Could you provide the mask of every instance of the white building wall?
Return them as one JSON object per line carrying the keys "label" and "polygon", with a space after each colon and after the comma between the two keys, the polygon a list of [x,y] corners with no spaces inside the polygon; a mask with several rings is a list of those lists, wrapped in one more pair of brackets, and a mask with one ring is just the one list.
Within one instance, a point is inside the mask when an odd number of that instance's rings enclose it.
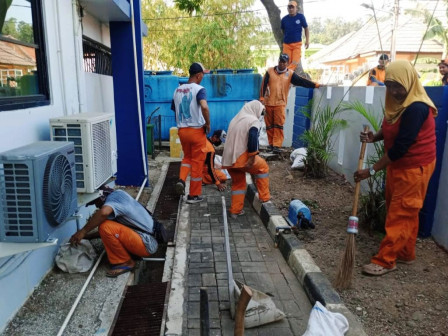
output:
{"label": "white building wall", "polygon": [[[368,122],[358,112],[350,111],[346,111],[341,114],[341,118],[347,120],[349,126],[334,136],[334,155],[329,164],[330,168],[342,175],[354,185],[353,174],[356,169],[358,162],[361,144],[359,140],[359,134],[363,127]],[[366,108],[371,110],[378,118],[382,119],[382,107],[384,106],[385,94],[385,87],[352,87],[347,95],[344,95],[348,88],[340,87],[326,87],[314,90],[314,109],[316,104],[336,106],[342,101],[346,100],[352,102],[359,100]],[[445,148],[441,169],[438,194],[436,203],[435,214],[432,231],[432,236],[436,242],[448,250],[448,152]],[[367,144],[366,154],[366,158],[375,152],[373,144]],[[362,181],[361,186],[361,190],[367,190],[367,181]],[[448,136],[444,147],[448,146]]]}
{"label": "white building wall", "polygon": [[[84,76],[86,92],[86,97],[87,103],[86,112],[114,112],[113,81],[111,76],[100,75],[91,73],[85,73]],[[84,29],[83,34],[88,37],[103,44],[108,47],[110,47],[110,32],[109,25],[98,21],[98,20],[88,13],[86,13],[83,19],[83,25]]]}
{"label": "white building wall", "polygon": [[[106,45],[110,46],[109,26],[99,22],[89,15],[80,23],[73,8],[72,1],[65,1],[43,0],[43,11],[47,61],[50,90],[50,105],[11,111],[4,111],[0,113],[0,152],[8,150],[42,140],[50,140],[49,118],[91,111],[114,112],[112,77],[93,74],[85,74],[83,68],[82,45],[83,28],[86,35]],[[47,273],[53,265],[55,255],[57,251],[57,246],[52,246],[0,258],[0,333]],[[58,237],[68,237],[77,230],[76,221],[71,220],[56,229],[54,235]],[[81,207],[80,211],[83,216],[80,223],[82,227],[92,210]],[[5,250],[9,247],[4,243],[0,243],[0,255],[5,255]]]}

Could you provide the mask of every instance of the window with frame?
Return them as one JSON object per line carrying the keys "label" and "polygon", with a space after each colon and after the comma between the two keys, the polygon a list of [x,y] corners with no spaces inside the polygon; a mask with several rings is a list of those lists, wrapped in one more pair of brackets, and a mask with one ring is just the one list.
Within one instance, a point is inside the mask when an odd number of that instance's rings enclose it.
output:
{"label": "window with frame", "polygon": [[42,0],[0,0],[0,111],[18,109],[49,104],[49,85],[46,59],[42,13]]}
{"label": "window with frame", "polygon": [[111,52],[110,48],[94,40],[87,37],[88,36],[83,36],[83,49],[84,67],[84,71],[93,73],[105,75],[112,76]]}

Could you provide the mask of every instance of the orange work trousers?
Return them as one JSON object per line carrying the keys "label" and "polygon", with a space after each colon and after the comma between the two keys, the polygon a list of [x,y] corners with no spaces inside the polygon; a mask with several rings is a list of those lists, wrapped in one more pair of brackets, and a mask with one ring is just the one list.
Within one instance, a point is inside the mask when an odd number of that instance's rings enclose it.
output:
{"label": "orange work trousers", "polygon": [[371,262],[390,269],[394,267],[397,259],[408,261],[415,260],[415,245],[417,237],[419,224],[419,210],[422,208],[430,178],[435,168],[435,159],[432,163],[422,167],[407,169],[387,168],[386,195],[386,205],[387,211],[385,227],[386,235],[382,241],[380,247],[378,254],[372,258]]}
{"label": "orange work trousers", "polygon": [[179,178],[185,181],[191,168],[190,188],[189,195],[194,196],[201,195],[202,189],[202,172],[206,154],[203,150],[206,144],[206,135],[203,128],[195,129],[197,128],[180,128],[178,133],[181,143],[184,156],[182,160],[179,176]]}
{"label": "orange work trousers", "polygon": [[140,235],[130,228],[126,226],[111,220],[105,220],[99,227],[99,233],[103,243],[110,263],[113,264],[121,264],[131,259],[129,252],[136,256],[147,257],[151,254],[147,250]]}
{"label": "orange work trousers", "polygon": [[[208,171],[207,167],[204,167],[203,174],[203,180],[202,180],[204,184],[212,184],[213,182],[213,181]],[[220,183],[222,183],[226,182],[227,178],[226,174],[220,169],[215,168],[215,173]]]}
{"label": "orange work trousers", "polygon": [[269,166],[263,158],[256,156],[253,166],[249,169],[244,167],[248,157],[247,152],[242,154],[235,163],[233,167],[237,166],[239,168],[228,168],[228,171],[232,179],[231,196],[231,206],[229,210],[231,214],[238,214],[243,210],[246,191],[247,187],[246,180],[246,172],[251,174],[255,180],[254,181],[258,191],[260,201],[264,202],[270,200],[269,181]]}
{"label": "orange work trousers", "polygon": [[296,43],[284,44],[283,45],[283,53],[287,54],[289,56],[290,62],[288,69],[289,67],[293,72],[298,65],[301,59],[301,56],[302,42],[294,42]]}
{"label": "orange work trousers", "polygon": [[283,126],[285,122],[285,106],[265,106],[266,109],[264,117],[269,145],[277,147],[281,147],[283,143],[284,139],[284,135]]}

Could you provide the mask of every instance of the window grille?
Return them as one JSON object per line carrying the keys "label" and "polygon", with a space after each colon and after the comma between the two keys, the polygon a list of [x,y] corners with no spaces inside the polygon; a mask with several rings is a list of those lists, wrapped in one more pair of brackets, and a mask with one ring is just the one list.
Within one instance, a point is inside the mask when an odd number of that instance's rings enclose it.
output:
{"label": "window grille", "polygon": [[104,45],[85,36],[83,36],[83,46],[84,68],[85,72],[88,72],[112,76],[111,55],[111,49]]}

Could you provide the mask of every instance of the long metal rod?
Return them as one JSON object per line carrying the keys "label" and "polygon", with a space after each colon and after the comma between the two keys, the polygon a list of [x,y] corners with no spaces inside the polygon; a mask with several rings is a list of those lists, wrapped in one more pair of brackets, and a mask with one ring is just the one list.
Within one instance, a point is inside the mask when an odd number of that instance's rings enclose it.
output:
{"label": "long metal rod", "polygon": [[73,314],[88,285],[105,253],[104,249],[97,261],[90,273],[87,279],[77,297],[68,314],[65,319],[63,324],[60,329],[57,335],[57,336],[61,336],[65,330],[65,329]]}
{"label": "long metal rod", "polygon": [[222,198],[223,215],[224,229],[225,239],[226,259],[227,263],[228,281],[230,308],[232,319],[235,315],[235,309],[234,286],[234,280],[233,278],[232,267],[230,249],[229,237],[227,217],[226,204],[225,198],[223,195]]}

